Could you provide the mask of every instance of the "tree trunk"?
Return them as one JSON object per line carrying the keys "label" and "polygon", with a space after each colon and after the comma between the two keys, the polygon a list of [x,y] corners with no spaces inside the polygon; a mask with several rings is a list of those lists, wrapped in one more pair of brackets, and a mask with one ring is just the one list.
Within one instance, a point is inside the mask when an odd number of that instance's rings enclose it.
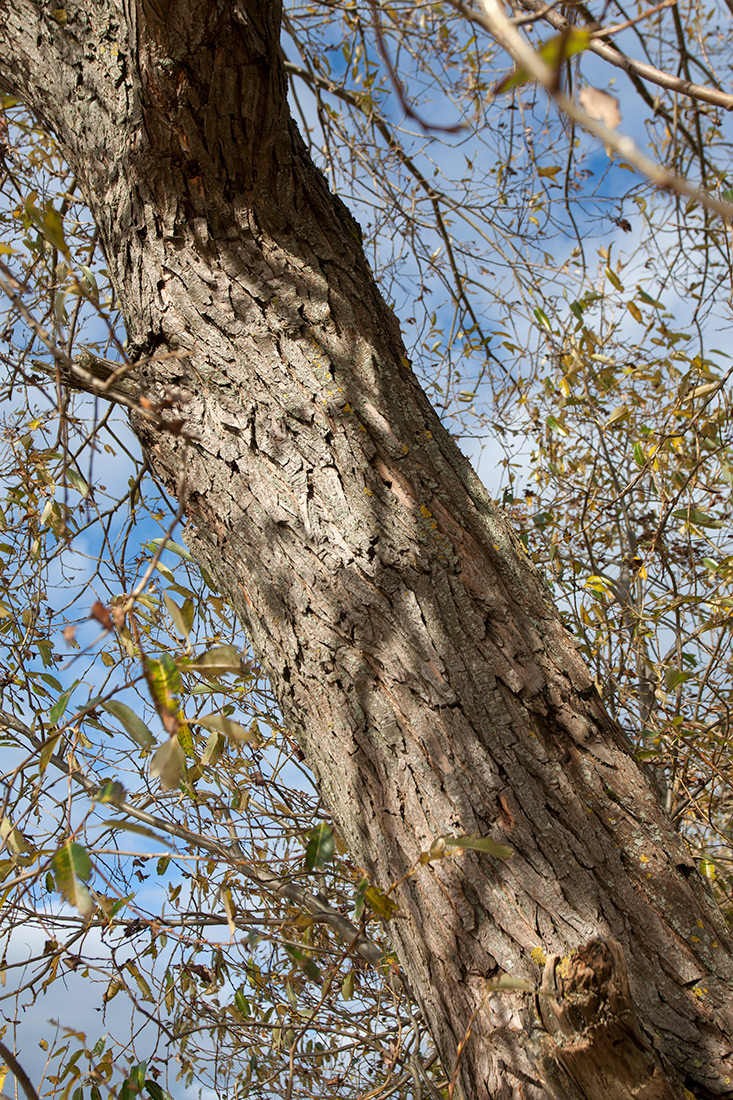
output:
{"label": "tree trunk", "polygon": [[[398,879],[399,915],[390,923],[400,960],[424,1012],[444,1065],[466,1100],[598,1099],[602,1088],[611,1099],[733,1096],[733,979],[730,938],[688,855],[600,703],[591,678],[553,608],[546,586],[432,409],[406,359],[397,321],[378,293],[361,248],[358,228],[311,162],[288,112],[278,41],[279,7],[250,0],[68,0],[64,24],[39,0],[0,0],[0,83],[31,106],[52,130],[77,174],[100,231],[144,395],[155,405],[184,393],[185,403],[169,412],[169,428],[135,415],[132,424],[157,475],[185,497],[190,547],[236,607],[352,854],[384,890]],[[473,850],[411,870],[439,836],[487,835],[515,852],[507,861]],[[487,987],[504,973],[538,984],[538,996]]]}

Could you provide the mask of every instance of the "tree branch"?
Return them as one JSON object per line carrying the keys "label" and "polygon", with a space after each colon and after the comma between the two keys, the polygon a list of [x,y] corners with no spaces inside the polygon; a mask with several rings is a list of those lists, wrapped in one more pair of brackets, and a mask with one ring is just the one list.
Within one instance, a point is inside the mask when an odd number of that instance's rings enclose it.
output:
{"label": "tree branch", "polygon": [[23,1090],[28,1100],[39,1100],[38,1095],[29,1078],[15,1056],[4,1043],[0,1042],[0,1055],[16,1078],[16,1080]]}
{"label": "tree branch", "polygon": [[[244,876],[272,895],[285,898],[300,906],[332,928],[344,942],[353,945],[357,953],[375,968],[383,964],[383,953],[379,946],[365,936],[358,926],[309,891],[265,869],[244,861],[234,848],[190,831],[184,827],[168,821],[123,801],[114,806],[115,810],[126,816],[177,838],[192,846],[206,850],[218,857],[233,862]],[[6,712],[0,709],[0,724],[25,736],[36,751],[40,751],[47,743],[37,737],[27,725]],[[90,795],[96,794],[97,785],[80,772],[70,769],[62,757],[53,752],[48,760],[64,774],[68,775]]]}

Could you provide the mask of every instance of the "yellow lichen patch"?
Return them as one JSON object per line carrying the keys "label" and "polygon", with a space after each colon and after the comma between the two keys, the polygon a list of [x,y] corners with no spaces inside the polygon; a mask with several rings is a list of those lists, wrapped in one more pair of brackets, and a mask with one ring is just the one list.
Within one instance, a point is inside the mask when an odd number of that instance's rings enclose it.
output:
{"label": "yellow lichen patch", "polygon": [[646,857],[648,856],[642,854],[640,857],[640,861],[643,863],[648,863],[649,861],[649,857]]}
{"label": "yellow lichen patch", "polygon": [[432,518],[432,514],[426,506],[422,505],[420,509],[421,513],[424,518],[428,519]]}
{"label": "yellow lichen patch", "polygon": [[366,486],[363,490],[364,495],[371,496],[373,496],[373,493]]}
{"label": "yellow lichen patch", "polygon": [[544,966],[547,960],[546,956],[542,948],[536,945],[531,951],[531,959],[539,966]]}

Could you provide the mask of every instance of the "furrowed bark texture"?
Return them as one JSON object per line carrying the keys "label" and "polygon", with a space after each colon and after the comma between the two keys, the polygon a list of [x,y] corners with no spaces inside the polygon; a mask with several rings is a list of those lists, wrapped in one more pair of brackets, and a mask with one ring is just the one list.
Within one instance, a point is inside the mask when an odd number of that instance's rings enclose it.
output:
{"label": "furrowed bark texture", "polygon": [[[175,492],[184,460],[188,539],[197,556],[233,600],[353,854],[383,889],[404,876],[436,838],[449,834],[489,835],[516,853],[506,862],[473,851],[419,868],[397,890],[401,916],[390,925],[403,967],[420,1001],[449,1076],[471,1020],[456,1078],[466,1100],[598,1099],[599,1086],[614,1099],[733,1096],[733,974],[728,936],[685,851],[609,719],[534,567],[438,420],[409,367],[396,321],[377,292],[353,222],[309,160],[288,112],[278,45],[278,5],[241,0],[68,0],[64,25],[38,0],[0,0],[0,79],[44,118],[76,171],[97,222],[124,312],[133,356],[154,358],[140,368],[143,390],[152,402],[179,386],[190,396],[179,411],[192,442],[137,418],[133,424],[156,472]],[[564,982],[545,989],[538,1012],[533,995],[485,990],[503,972],[539,983],[547,956]],[[626,971],[637,1020],[621,996]],[[591,986],[583,1011],[566,1011]]]}

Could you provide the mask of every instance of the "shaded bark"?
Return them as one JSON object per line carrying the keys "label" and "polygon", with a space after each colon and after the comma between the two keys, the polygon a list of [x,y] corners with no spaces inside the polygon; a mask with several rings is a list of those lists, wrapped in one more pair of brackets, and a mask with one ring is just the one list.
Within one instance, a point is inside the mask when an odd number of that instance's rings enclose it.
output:
{"label": "shaded bark", "polygon": [[[473,851],[418,868],[396,890],[401,914],[391,925],[400,959],[446,1066],[470,1100],[592,1096],[599,1057],[610,1097],[732,1096],[733,978],[729,936],[687,853],[609,718],[537,571],[433,411],[410,368],[396,321],[376,290],[353,220],[313,166],[288,112],[278,41],[278,7],[249,0],[73,0],[63,27],[39,0],[0,0],[0,83],[26,101],[52,129],[76,172],[100,231],[143,392],[154,404],[178,388],[186,391],[187,404],[162,415],[184,419],[188,444],[162,424],[133,416],[133,424],[155,473],[174,491],[184,468],[189,545],[236,607],[354,857],[384,890],[408,873],[437,836],[487,834],[515,851],[506,862]],[[532,995],[487,991],[486,984],[505,972],[538,984],[546,956],[563,956],[600,936],[614,940],[612,974],[621,973],[624,954],[637,1025],[625,1008],[618,1018],[638,1048],[636,1063],[605,1025],[609,996],[591,998],[580,1044],[559,1043],[553,1013],[536,1012]],[[600,948],[583,959],[601,983],[609,962]],[[641,1092],[630,1080],[630,1063],[653,1089]]]}

